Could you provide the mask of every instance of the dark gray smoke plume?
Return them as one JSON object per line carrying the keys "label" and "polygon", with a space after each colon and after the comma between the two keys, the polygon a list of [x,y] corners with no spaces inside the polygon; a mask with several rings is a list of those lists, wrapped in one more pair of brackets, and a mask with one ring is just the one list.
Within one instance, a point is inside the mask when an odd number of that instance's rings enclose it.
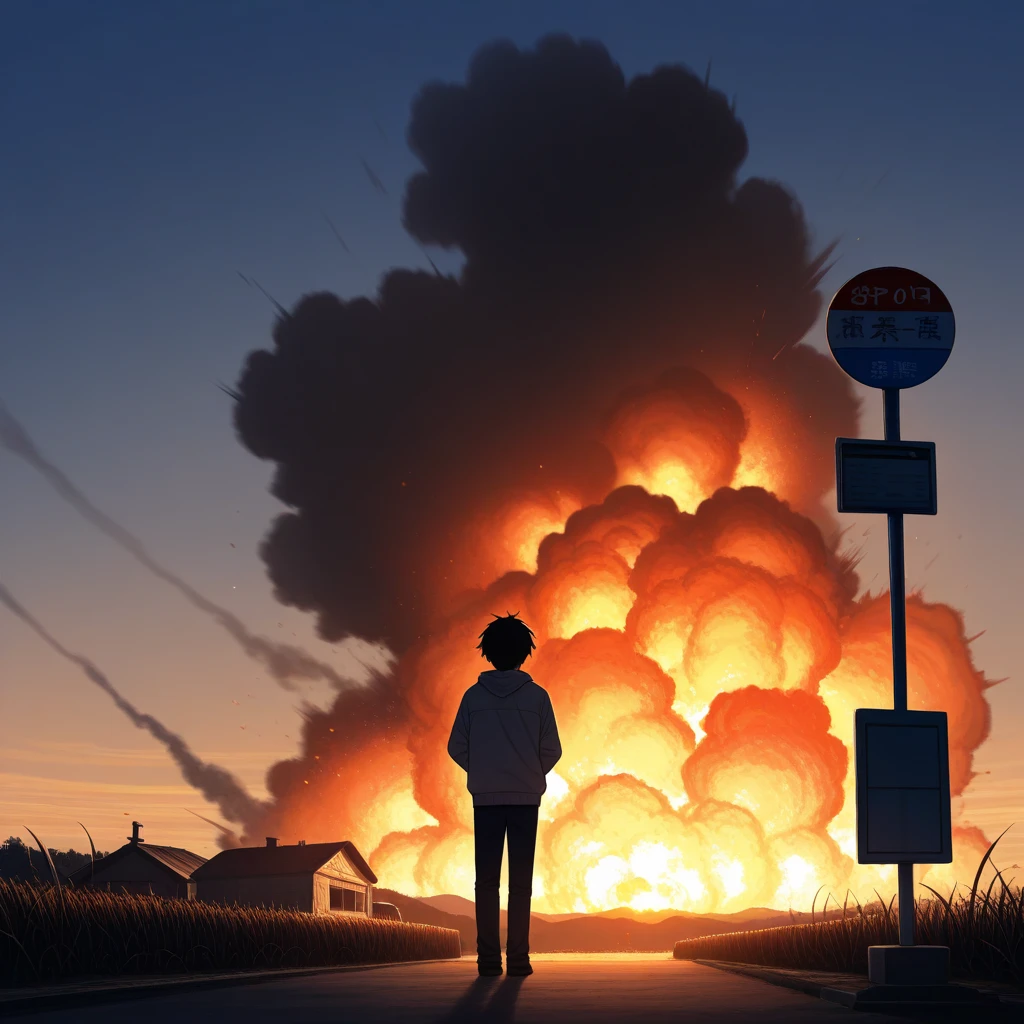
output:
{"label": "dark gray smoke plume", "polygon": [[251,827],[260,821],[266,809],[261,802],[253,798],[230,772],[219,766],[202,761],[189,747],[185,741],[152,716],[142,712],[122,696],[109,680],[90,660],[65,648],[18,602],[4,585],[0,582],[0,602],[38,634],[52,649],[71,662],[79,666],[86,676],[110,696],[116,705],[132,722],[135,726],[148,732],[165,747],[181,771],[183,778],[208,800],[218,806],[224,817],[245,827]]}
{"label": "dark gray smoke plume", "polygon": [[299,647],[278,643],[251,633],[236,616],[208,599],[154,559],[139,540],[95,506],[62,471],[43,456],[25,429],[0,401],[0,444],[35,468],[76,511],[127,552],[154,575],[172,586],[194,606],[212,618],[234,638],[249,657],[261,663],[279,684],[294,691],[297,680],[325,680],[339,690],[365,684],[390,672],[393,656],[383,644],[364,641],[356,637],[347,637],[341,646],[343,665],[341,671],[317,659]]}
{"label": "dark gray smoke plume", "polygon": [[603,432],[625,393],[644,389],[679,367],[701,372],[727,393],[756,400],[780,450],[801,452],[797,477],[786,482],[787,499],[814,516],[832,483],[832,438],[856,430],[857,404],[847,379],[830,358],[799,342],[815,320],[829,250],[814,251],[800,205],[782,185],[739,175],[748,150],[745,131],[726,97],[683,66],[666,66],[628,80],[603,46],[556,35],[524,50],[504,41],[476,53],[464,82],[426,84],[414,101],[407,139],[423,168],[407,182],[404,223],[417,243],[461,250],[466,262],[458,279],[398,269],[387,273],[376,296],[346,300],[327,293],[307,295],[275,323],[272,345],[251,355],[237,385],[236,427],[249,451],[278,465],[272,492],[293,510],[277,519],[261,552],[280,600],[317,614],[321,635],[384,637],[400,651],[431,632],[466,592],[491,582],[466,548],[478,527],[531,491],[572,493],[584,504],[601,500],[614,484],[616,469]]}

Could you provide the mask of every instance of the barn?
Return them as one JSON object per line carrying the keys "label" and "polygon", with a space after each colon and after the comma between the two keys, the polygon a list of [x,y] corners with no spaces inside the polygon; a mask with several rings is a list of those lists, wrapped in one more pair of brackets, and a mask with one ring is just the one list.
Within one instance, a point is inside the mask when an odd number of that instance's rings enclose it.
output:
{"label": "barn", "polygon": [[195,884],[190,880],[193,872],[205,863],[205,858],[181,848],[146,844],[139,834],[142,824],[132,821],[133,834],[125,845],[104,857],[77,870],[70,875],[69,880],[73,885],[134,894],[155,895],[167,898],[194,898]]}
{"label": "barn", "polygon": [[336,913],[372,916],[372,887],[378,880],[353,844],[346,841],[288,846],[278,844],[276,838],[268,838],[265,846],[237,848],[223,851],[199,867],[192,875],[197,898],[203,902],[286,908],[317,914]]}

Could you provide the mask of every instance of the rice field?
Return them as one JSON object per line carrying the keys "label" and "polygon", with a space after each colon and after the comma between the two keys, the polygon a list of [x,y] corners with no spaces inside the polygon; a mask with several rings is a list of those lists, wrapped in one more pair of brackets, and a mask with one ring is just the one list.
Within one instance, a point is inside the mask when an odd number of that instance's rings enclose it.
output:
{"label": "rice field", "polygon": [[[837,914],[813,923],[700,937],[675,943],[675,959],[708,959],[786,968],[867,975],[867,948],[871,945],[898,944],[898,912],[892,899],[861,906],[847,898]],[[951,951],[951,975],[963,979],[1008,983],[1024,988],[1024,895],[1021,888],[1005,880],[1001,872],[995,872],[990,885],[984,890],[978,884],[993,848],[988,849],[970,890],[955,891],[947,898],[931,889],[931,898],[916,901],[916,943],[948,946]]]}
{"label": "rice field", "polygon": [[193,900],[175,900],[0,880],[0,984],[9,986],[38,984],[87,976],[144,975],[361,964],[458,957],[462,954],[457,930],[381,919],[307,914],[293,911],[208,904]]}

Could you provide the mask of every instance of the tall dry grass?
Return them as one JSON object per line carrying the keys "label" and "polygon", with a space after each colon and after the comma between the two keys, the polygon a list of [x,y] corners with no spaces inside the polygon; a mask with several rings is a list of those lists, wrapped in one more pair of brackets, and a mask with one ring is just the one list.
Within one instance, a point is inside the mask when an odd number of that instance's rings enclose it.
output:
{"label": "tall dry grass", "polygon": [[[916,901],[916,943],[949,946],[951,953],[951,973],[958,978],[1007,982],[1024,988],[1024,893],[997,870],[986,890],[979,885],[998,838],[983,858],[970,890],[954,891],[948,898],[931,889],[932,898]],[[877,902],[866,907],[851,902],[849,892],[838,916],[812,923],[702,937],[677,942],[673,951],[676,959],[710,959],[784,968],[867,974],[867,946],[898,943],[898,914],[894,909],[894,900]]]}
{"label": "tall dry grass", "polygon": [[459,932],[445,928],[369,918],[306,914],[292,911],[246,907],[225,907],[201,902],[15,882],[0,880],[0,985],[37,984],[83,976],[160,974],[375,963],[459,957],[461,952]]}

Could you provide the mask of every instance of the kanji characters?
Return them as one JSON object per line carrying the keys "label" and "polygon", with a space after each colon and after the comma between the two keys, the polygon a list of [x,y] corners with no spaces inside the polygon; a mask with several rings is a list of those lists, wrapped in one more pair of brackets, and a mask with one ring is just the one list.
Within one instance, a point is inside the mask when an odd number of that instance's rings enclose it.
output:
{"label": "kanji characters", "polygon": [[916,318],[918,325],[917,334],[918,340],[928,340],[940,342],[942,340],[939,332],[938,321],[938,317],[931,317],[925,316]]}
{"label": "kanji characters", "polygon": [[871,335],[871,340],[880,340],[882,345],[890,341],[894,343],[898,343],[898,333],[901,331],[909,331],[913,332],[914,328],[908,327],[896,327],[896,316],[881,316],[880,314],[876,323],[871,326],[875,333]]}
{"label": "kanji characters", "polygon": [[843,339],[863,338],[863,326],[862,322],[864,318],[862,315],[851,315],[842,319],[842,335]]}

